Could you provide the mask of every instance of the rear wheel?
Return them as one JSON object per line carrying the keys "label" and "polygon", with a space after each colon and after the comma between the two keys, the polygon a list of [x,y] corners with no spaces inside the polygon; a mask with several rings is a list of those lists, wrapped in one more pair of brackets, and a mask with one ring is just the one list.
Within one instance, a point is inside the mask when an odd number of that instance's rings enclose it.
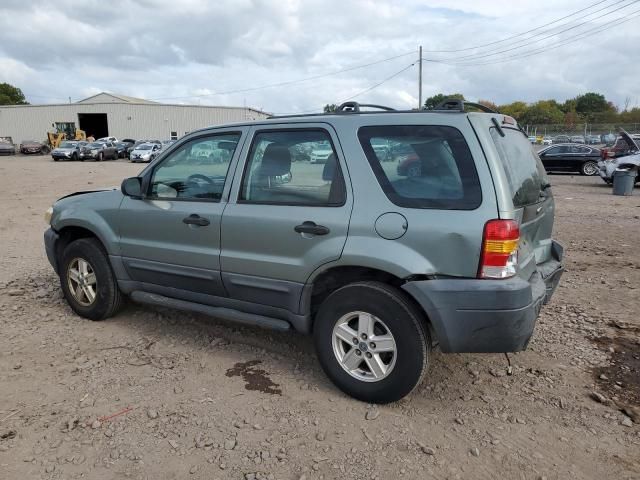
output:
{"label": "rear wheel", "polygon": [[120,291],[106,254],[102,246],[96,238],[83,238],[71,242],[65,249],[62,255],[59,272],[62,290],[69,305],[78,315],[93,320],[101,320],[109,317],[117,313],[123,303],[123,295]]}
{"label": "rear wheel", "polygon": [[428,331],[420,313],[402,292],[385,284],[377,282],[359,282],[342,287],[334,292],[322,303],[315,320],[314,337],[317,354],[323,369],[332,381],[345,393],[360,400],[373,403],[386,403],[398,400],[410,393],[420,382],[427,368],[431,344]]}
{"label": "rear wheel", "polygon": [[580,170],[582,175],[589,176],[593,176],[597,174],[598,172],[598,166],[596,162],[592,161],[586,161],[588,162],[583,163]]}
{"label": "rear wheel", "polygon": [[101,151],[100,154],[99,152],[96,160],[99,162],[103,160],[103,154]]}

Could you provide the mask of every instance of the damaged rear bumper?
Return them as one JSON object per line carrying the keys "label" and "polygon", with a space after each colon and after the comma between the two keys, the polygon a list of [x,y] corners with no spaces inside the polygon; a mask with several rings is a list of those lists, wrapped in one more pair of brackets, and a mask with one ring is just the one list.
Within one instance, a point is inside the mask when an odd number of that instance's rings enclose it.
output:
{"label": "damaged rear bumper", "polygon": [[557,286],[563,271],[562,261],[563,251],[561,244],[553,242],[552,250],[553,258],[545,263],[538,265],[538,269],[528,281],[517,277],[503,280],[463,279],[441,279],[409,282],[402,286],[422,307],[428,316],[437,339],[443,352],[455,352],[494,353],[522,351],[526,348],[533,333],[534,327],[542,305],[549,301]]}

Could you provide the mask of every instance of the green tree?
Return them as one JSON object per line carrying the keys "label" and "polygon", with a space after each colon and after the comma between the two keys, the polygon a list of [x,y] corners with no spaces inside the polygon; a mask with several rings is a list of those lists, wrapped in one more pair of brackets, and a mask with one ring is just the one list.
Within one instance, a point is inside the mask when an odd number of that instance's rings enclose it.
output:
{"label": "green tree", "polygon": [[587,93],[582,95],[578,95],[575,100],[576,101],[575,108],[576,112],[581,115],[587,117],[595,113],[600,113],[605,112],[611,108],[604,95],[592,92]]}
{"label": "green tree", "polygon": [[459,93],[449,94],[447,95],[440,93],[426,99],[424,106],[425,109],[433,109],[445,100],[448,99],[455,99],[466,100],[463,94]]}
{"label": "green tree", "polygon": [[558,103],[554,100],[543,100],[530,104],[518,120],[523,124],[559,124],[563,122],[565,114],[560,109]]}
{"label": "green tree", "polygon": [[512,117],[518,121],[522,118],[524,114],[527,110],[528,106],[525,102],[521,101],[516,101],[512,103],[500,106],[499,111],[504,114]]}
{"label": "green tree", "polygon": [[324,111],[324,113],[332,113],[336,111],[338,107],[336,104],[326,104],[323,109]]}
{"label": "green tree", "polygon": [[20,88],[15,87],[7,83],[0,83],[0,105],[24,105],[28,104],[24,95]]}

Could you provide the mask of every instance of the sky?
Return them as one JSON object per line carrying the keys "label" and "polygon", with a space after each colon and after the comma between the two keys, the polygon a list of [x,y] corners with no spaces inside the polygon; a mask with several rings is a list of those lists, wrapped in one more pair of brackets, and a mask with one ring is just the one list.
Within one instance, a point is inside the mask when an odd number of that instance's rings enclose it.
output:
{"label": "sky", "polygon": [[501,0],[179,0],[55,0],[1,0],[0,5],[0,80],[21,88],[30,103],[57,103],[74,101],[105,91],[169,103],[248,106],[276,114],[318,111],[326,104],[350,100],[387,105],[398,109],[418,106],[418,46],[423,45],[423,99],[433,94],[462,92],[469,100],[487,99],[499,104],[552,98],[563,101],[589,91],[600,92],[621,108],[640,106],[640,0],[547,0],[525,1]]}

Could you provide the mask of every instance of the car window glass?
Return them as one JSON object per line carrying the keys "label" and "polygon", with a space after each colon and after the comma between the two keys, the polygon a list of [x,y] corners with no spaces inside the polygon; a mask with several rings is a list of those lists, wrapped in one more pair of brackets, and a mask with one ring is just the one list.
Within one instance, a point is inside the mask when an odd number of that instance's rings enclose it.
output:
{"label": "car window glass", "polygon": [[197,138],[184,144],[165,158],[153,171],[150,188],[150,194],[152,198],[204,200],[220,201],[230,162],[240,138],[241,133],[228,133],[217,135]]}
{"label": "car window glass", "polygon": [[472,155],[462,133],[455,128],[442,126],[370,126],[361,128],[358,133],[360,142],[366,156],[384,192],[393,203],[399,206],[414,208],[473,209],[481,203],[481,189]]}
{"label": "car window glass", "polygon": [[559,153],[560,153],[560,147],[554,147],[545,151],[544,154],[549,155],[555,155]]}
{"label": "car window glass", "polygon": [[564,154],[569,153],[570,151],[570,147],[568,146],[560,146],[562,147],[557,147],[559,148],[559,152],[557,153]]}
{"label": "car window glass", "polygon": [[545,170],[537,154],[520,131],[512,128],[503,128],[504,137],[494,127],[490,130],[492,137],[503,166],[512,195],[513,203],[516,208],[540,202],[542,185],[548,182]]}
{"label": "car window glass", "polygon": [[302,205],[317,206],[321,205],[336,206],[344,204],[346,194],[344,181],[331,138],[326,131],[319,129],[259,132],[255,135],[245,168],[239,200],[243,202],[289,205]]}

